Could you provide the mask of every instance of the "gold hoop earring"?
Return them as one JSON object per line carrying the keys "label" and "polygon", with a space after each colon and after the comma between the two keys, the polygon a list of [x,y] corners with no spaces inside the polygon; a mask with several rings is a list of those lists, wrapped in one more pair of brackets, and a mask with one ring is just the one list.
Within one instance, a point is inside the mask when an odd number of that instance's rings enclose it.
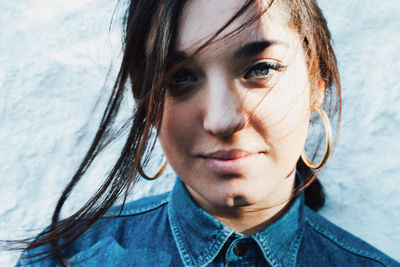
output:
{"label": "gold hoop earring", "polygon": [[166,157],[164,155],[162,165],[161,167],[155,175],[151,177],[144,174],[142,167],[139,165],[138,171],[139,173],[144,179],[149,180],[154,180],[161,176],[166,167],[168,162],[167,161]]}
{"label": "gold hoop earring", "polygon": [[331,145],[332,135],[332,130],[329,118],[325,111],[319,107],[315,107],[316,112],[317,111],[321,118],[324,126],[325,134],[325,151],[322,159],[319,163],[315,164],[311,162],[306,154],[305,150],[304,148],[302,154],[301,152],[301,157],[303,161],[309,168],[314,169],[319,169],[326,161],[329,157],[330,156],[332,144]]}

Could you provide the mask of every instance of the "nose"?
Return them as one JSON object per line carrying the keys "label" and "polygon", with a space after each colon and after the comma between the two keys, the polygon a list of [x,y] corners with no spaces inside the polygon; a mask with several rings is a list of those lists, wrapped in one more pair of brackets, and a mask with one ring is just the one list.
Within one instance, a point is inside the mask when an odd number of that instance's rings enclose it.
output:
{"label": "nose", "polygon": [[243,100],[234,84],[221,77],[209,82],[206,89],[207,95],[204,105],[205,105],[205,110],[203,122],[203,127],[206,132],[218,137],[227,137],[240,130],[246,125],[246,120],[243,108]]}

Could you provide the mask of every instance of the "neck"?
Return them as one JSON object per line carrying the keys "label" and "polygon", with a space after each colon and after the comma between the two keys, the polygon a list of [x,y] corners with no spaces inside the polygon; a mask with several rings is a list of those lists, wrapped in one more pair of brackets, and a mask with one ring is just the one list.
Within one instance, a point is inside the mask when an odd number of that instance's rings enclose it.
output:
{"label": "neck", "polygon": [[233,209],[225,209],[221,208],[215,209],[209,211],[214,217],[236,232],[245,235],[251,235],[261,231],[280,218],[289,208],[292,202],[289,194],[288,199],[281,203],[271,206],[267,206],[261,207],[261,205],[257,205],[244,207]]}
{"label": "neck", "polygon": [[264,200],[252,205],[235,207],[222,207],[214,205],[202,198],[195,192],[188,187],[188,190],[192,196],[201,207],[215,218],[236,232],[245,235],[251,235],[262,230],[280,218],[289,208],[292,202],[292,195],[294,187],[295,173],[292,175],[285,179],[272,196],[269,196]]}

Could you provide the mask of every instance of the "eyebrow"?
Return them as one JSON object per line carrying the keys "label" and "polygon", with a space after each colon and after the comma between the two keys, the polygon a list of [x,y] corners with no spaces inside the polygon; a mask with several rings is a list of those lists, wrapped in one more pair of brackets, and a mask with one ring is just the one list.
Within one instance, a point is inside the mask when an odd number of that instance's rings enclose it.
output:
{"label": "eyebrow", "polygon": [[[249,58],[258,55],[263,52],[269,47],[273,45],[282,45],[287,46],[287,44],[281,41],[275,40],[264,40],[260,41],[257,41],[248,43],[244,45],[234,52],[233,57],[234,59],[241,58]],[[186,52],[182,51],[174,51],[169,61],[169,65],[179,64],[180,63],[187,59],[189,56]]]}
{"label": "eyebrow", "polygon": [[189,57],[187,53],[183,51],[175,51],[171,54],[173,55],[168,59],[168,64],[170,67],[176,64],[178,64],[184,61]]}
{"label": "eyebrow", "polygon": [[275,40],[262,40],[264,41],[260,41],[252,42],[248,43],[236,50],[233,55],[233,58],[247,58],[256,56],[263,52],[269,47],[276,44],[279,45],[286,45],[283,42]]}

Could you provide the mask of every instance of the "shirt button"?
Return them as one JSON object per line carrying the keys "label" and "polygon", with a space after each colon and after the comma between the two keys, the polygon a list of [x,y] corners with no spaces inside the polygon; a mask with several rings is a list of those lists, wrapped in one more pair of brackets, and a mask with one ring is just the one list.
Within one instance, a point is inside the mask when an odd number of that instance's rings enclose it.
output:
{"label": "shirt button", "polygon": [[239,242],[234,246],[233,250],[236,256],[240,256],[239,257],[244,255],[246,251],[246,247],[244,243]]}

